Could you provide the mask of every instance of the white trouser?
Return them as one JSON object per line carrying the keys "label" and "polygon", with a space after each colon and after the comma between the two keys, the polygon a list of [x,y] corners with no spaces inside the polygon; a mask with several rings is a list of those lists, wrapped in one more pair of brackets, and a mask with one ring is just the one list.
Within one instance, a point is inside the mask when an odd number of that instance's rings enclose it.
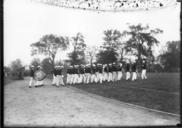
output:
{"label": "white trouser", "polygon": [[57,79],[56,84],[57,86],[64,85],[63,79],[62,75],[57,75]]}
{"label": "white trouser", "polygon": [[79,83],[78,82],[78,74],[74,74],[73,79],[73,84]]}
{"label": "white trouser", "polygon": [[103,81],[103,74],[102,73],[98,73],[98,80],[101,84]]}
{"label": "white trouser", "polygon": [[118,71],[117,74],[117,79],[118,81],[121,80],[122,76],[122,71]]}
{"label": "white trouser", "polygon": [[95,74],[91,74],[90,82],[92,83],[95,82],[96,76]]}
{"label": "white trouser", "polygon": [[74,78],[74,74],[71,74],[70,83],[71,84],[73,84]]}
{"label": "white trouser", "polygon": [[106,81],[108,78],[108,74],[105,72],[103,72],[103,81]]}
{"label": "white trouser", "polygon": [[56,84],[56,77],[53,73],[53,77],[52,84]]}
{"label": "white trouser", "polygon": [[33,86],[34,79],[32,78],[34,77],[30,77],[29,86],[29,87]]}
{"label": "white trouser", "polygon": [[147,79],[146,73],[146,69],[142,69],[141,78],[143,79]]}
{"label": "white trouser", "polygon": [[99,80],[99,72],[96,72],[95,75],[95,79],[94,80],[96,84]]}
{"label": "white trouser", "polygon": [[91,74],[90,73],[86,73],[86,75],[85,73],[86,79],[85,83],[87,83],[87,85],[90,81]]}
{"label": "white trouser", "polygon": [[71,74],[70,77],[70,84],[73,84],[74,82],[74,74]]}
{"label": "white trouser", "polygon": [[80,74],[79,79],[79,83],[83,83],[84,81],[84,74]]}
{"label": "white trouser", "polygon": [[35,86],[39,86],[44,84],[43,80],[39,81],[36,81]]}
{"label": "white trouser", "polygon": [[136,72],[133,72],[132,75],[132,81],[133,81],[137,79],[137,75]]}
{"label": "white trouser", "polygon": [[80,73],[78,76],[77,83],[81,83],[82,81],[82,77]]}
{"label": "white trouser", "polygon": [[114,81],[112,82],[117,81],[117,74],[114,70],[112,73],[112,81]]}
{"label": "white trouser", "polygon": [[67,78],[66,83],[69,84],[71,83],[71,75],[69,74],[67,74]]}
{"label": "white trouser", "polygon": [[87,73],[85,73],[83,77],[83,83],[85,83],[86,85],[87,81]]}
{"label": "white trouser", "polygon": [[131,76],[129,71],[127,72],[126,73],[126,80],[130,79]]}
{"label": "white trouser", "polygon": [[108,75],[108,82],[112,81],[112,72],[109,72]]}

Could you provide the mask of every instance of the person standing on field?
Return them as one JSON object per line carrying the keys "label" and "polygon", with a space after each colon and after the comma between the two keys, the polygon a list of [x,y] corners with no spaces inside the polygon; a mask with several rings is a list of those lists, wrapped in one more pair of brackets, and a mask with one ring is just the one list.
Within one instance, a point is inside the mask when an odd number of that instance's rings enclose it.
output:
{"label": "person standing on field", "polygon": [[96,73],[95,75],[96,71],[96,67],[95,64],[92,64],[91,67],[91,81],[89,82],[94,83],[96,80]]}
{"label": "person standing on field", "polygon": [[125,68],[126,74],[126,80],[129,80],[131,76],[130,71],[130,63],[128,59],[126,62],[126,70]]}
{"label": "person standing on field", "polygon": [[67,78],[66,82],[67,84],[71,84],[71,78],[72,70],[72,66],[69,66],[67,70]]}
{"label": "person standing on field", "polygon": [[63,68],[63,66],[59,66],[58,69],[57,77],[58,81],[57,86],[60,87],[58,86],[63,85],[64,86],[65,85],[63,81],[63,75],[62,74],[64,66]]}
{"label": "person standing on field", "polygon": [[108,70],[108,82],[112,81],[113,76],[112,75],[113,70],[112,65],[112,63],[109,63]]}
{"label": "person standing on field", "polygon": [[34,79],[34,73],[33,66],[30,66],[30,76],[29,87],[30,89],[33,85]]}
{"label": "person standing on field", "polygon": [[112,64],[112,70],[113,68],[112,73],[112,80],[113,82],[117,81],[117,70],[116,63],[114,61]]}
{"label": "person standing on field", "polygon": [[82,63],[79,67],[80,73],[80,83],[84,83],[85,77],[85,67]]}
{"label": "person standing on field", "polygon": [[103,66],[103,81],[106,81],[108,78],[108,66],[109,65],[105,64]]}
{"label": "person standing on field", "polygon": [[122,63],[120,61],[117,66],[117,79],[118,81],[122,79]]}
{"label": "person standing on field", "polygon": [[[43,80],[45,77],[44,78],[40,80],[36,80],[35,85],[35,87],[39,87],[44,85],[44,80]],[[38,68],[36,72],[34,73],[39,72],[41,72],[42,74],[46,74],[43,72],[43,70],[42,66],[38,66]],[[43,75],[45,76],[47,75]]]}
{"label": "person standing on field", "polygon": [[147,65],[146,60],[142,60],[142,65],[141,66],[142,70],[141,77],[143,79],[147,79],[146,73]]}
{"label": "person standing on field", "polygon": [[136,66],[136,61],[134,61],[133,60],[131,69],[132,71],[132,81],[135,81],[137,79],[137,75],[136,70],[137,69]]}
{"label": "person standing on field", "polygon": [[102,75],[103,71],[103,65],[102,64],[98,64],[98,68],[97,66],[98,70],[98,82],[101,84],[103,81],[103,73]]}
{"label": "person standing on field", "polygon": [[53,76],[52,85],[55,86],[57,79],[56,77],[57,73],[56,68],[55,66],[52,72]]}

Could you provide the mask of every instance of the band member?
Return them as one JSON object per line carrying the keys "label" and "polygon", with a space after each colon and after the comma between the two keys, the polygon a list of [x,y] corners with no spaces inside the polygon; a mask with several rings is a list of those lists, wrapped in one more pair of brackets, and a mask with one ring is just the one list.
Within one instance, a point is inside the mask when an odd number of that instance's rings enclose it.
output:
{"label": "band member", "polygon": [[113,71],[112,67],[112,63],[110,63],[108,69],[109,73],[108,78],[108,82],[112,81],[113,76],[112,75],[112,71]]}
{"label": "band member", "polygon": [[77,70],[79,73],[78,78],[78,82],[79,84],[82,83],[82,78],[81,69],[81,65],[78,65],[78,70]]}
{"label": "band member", "polygon": [[90,82],[92,83],[97,81],[96,78],[97,80],[96,75],[96,68],[95,64],[92,64],[91,67],[91,81]]}
{"label": "band member", "polygon": [[76,69],[74,64],[72,68],[71,81],[70,79],[71,83],[71,84],[75,84],[75,79]]}
{"label": "band member", "polygon": [[112,79],[113,83],[115,81],[117,81],[117,70],[116,63],[114,61],[112,64]]}
{"label": "band member", "polygon": [[97,63],[94,65],[96,66],[95,75],[96,76],[95,79],[95,83],[98,83],[99,79],[99,68]]}
{"label": "band member", "polygon": [[57,77],[56,79],[57,74],[56,67],[55,67],[52,72],[53,76],[52,84],[53,86],[57,84],[56,83]]}
{"label": "band member", "polygon": [[142,68],[141,78],[143,79],[147,79],[146,73],[147,65],[146,60],[142,60],[142,64],[141,68]]}
{"label": "band member", "polygon": [[73,68],[74,75],[73,84],[77,84],[78,82],[79,75],[78,77],[79,74],[78,69],[78,65],[74,65],[74,70]]}
{"label": "band member", "polygon": [[[39,87],[44,85],[44,81],[42,80],[37,80],[35,84],[35,87]],[[37,71],[40,70],[42,70],[42,67],[40,66],[39,65]]]}
{"label": "band member", "polygon": [[63,81],[63,75],[62,74],[63,70],[63,66],[59,66],[57,70],[57,80],[58,80],[56,84],[57,86],[64,85],[65,85]]}
{"label": "band member", "polygon": [[66,82],[67,84],[71,84],[71,78],[72,70],[72,66],[69,66],[67,70],[67,78]]}
{"label": "band member", "polygon": [[105,64],[103,66],[103,81],[109,80],[108,79],[108,66],[109,65]]}
{"label": "band member", "polygon": [[125,68],[126,72],[126,80],[129,80],[131,76],[130,71],[130,63],[128,59],[126,62],[126,70]]}
{"label": "band member", "polygon": [[73,72],[72,76],[72,80],[71,80],[73,84],[76,84],[77,78],[77,72],[76,65],[73,65],[73,71],[71,72]]}
{"label": "band member", "polygon": [[82,63],[80,66],[80,82],[83,83],[84,83],[85,78],[86,80],[85,75],[85,67]]}
{"label": "band member", "polygon": [[131,69],[132,71],[132,81],[136,80],[137,79],[136,66],[136,61],[134,61],[133,60]]}
{"label": "band member", "polygon": [[71,70],[70,73],[70,84],[73,84],[73,80],[74,72],[74,67],[73,66],[69,66],[71,67],[70,70]]}
{"label": "band member", "polygon": [[30,76],[29,87],[30,89],[33,85],[34,79],[34,73],[33,66],[30,66]]}
{"label": "band member", "polygon": [[86,81],[83,81],[88,84],[90,80],[91,74],[91,69],[90,65],[86,65],[85,67],[85,71]]}
{"label": "band member", "polygon": [[97,74],[98,78],[98,80],[101,84],[103,81],[103,73],[102,75],[103,71],[102,73],[103,69],[103,65],[101,64],[97,64],[98,76]]}
{"label": "band member", "polygon": [[117,79],[118,81],[122,79],[123,74],[122,73],[122,66],[123,66],[121,62],[119,62],[117,66]]}

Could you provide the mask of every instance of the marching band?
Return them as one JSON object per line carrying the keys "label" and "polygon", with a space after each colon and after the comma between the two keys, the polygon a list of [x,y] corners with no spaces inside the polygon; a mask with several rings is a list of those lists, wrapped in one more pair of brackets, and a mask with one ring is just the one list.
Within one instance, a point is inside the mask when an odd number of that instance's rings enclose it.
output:
{"label": "marching band", "polygon": [[[64,67],[62,66],[56,66],[53,70],[52,72],[53,76],[52,85],[59,87],[61,86],[68,85],[83,84],[98,83],[102,84],[104,82],[115,82],[121,80],[123,77],[124,72],[126,77],[126,78],[124,79],[133,81],[137,80],[138,74],[137,76],[138,71],[137,67],[137,63],[136,61],[132,61],[128,60],[124,63],[118,62],[108,63],[110,64],[104,64],[96,63],[84,65],[83,64],[79,65],[71,65],[67,68],[66,75],[63,75],[63,71]],[[146,72],[147,67],[146,60],[142,60],[141,69],[141,79],[147,79]],[[33,80],[33,72],[31,67],[31,72],[30,74],[31,76],[29,84],[29,86],[30,88]],[[66,78],[66,82],[64,84],[64,78]]]}

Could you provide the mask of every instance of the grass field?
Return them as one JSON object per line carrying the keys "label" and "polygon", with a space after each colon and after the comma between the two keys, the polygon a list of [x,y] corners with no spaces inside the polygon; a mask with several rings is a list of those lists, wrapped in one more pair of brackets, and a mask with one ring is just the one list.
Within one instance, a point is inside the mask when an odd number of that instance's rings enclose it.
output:
{"label": "grass field", "polygon": [[93,84],[85,85],[87,84],[75,85],[71,85],[73,86],[91,93],[97,94],[106,97],[111,98],[125,102],[145,107],[163,111],[172,113],[179,114],[180,110],[179,101],[180,103],[180,77],[179,73],[150,73],[147,80],[141,80],[139,77],[139,80],[133,82],[131,81],[122,80],[114,83],[110,82],[110,83],[106,82],[102,84]]}
{"label": "grass field", "polygon": [[11,80],[13,79],[6,77],[8,78],[4,78],[4,85],[8,84],[14,81],[15,80]]}

